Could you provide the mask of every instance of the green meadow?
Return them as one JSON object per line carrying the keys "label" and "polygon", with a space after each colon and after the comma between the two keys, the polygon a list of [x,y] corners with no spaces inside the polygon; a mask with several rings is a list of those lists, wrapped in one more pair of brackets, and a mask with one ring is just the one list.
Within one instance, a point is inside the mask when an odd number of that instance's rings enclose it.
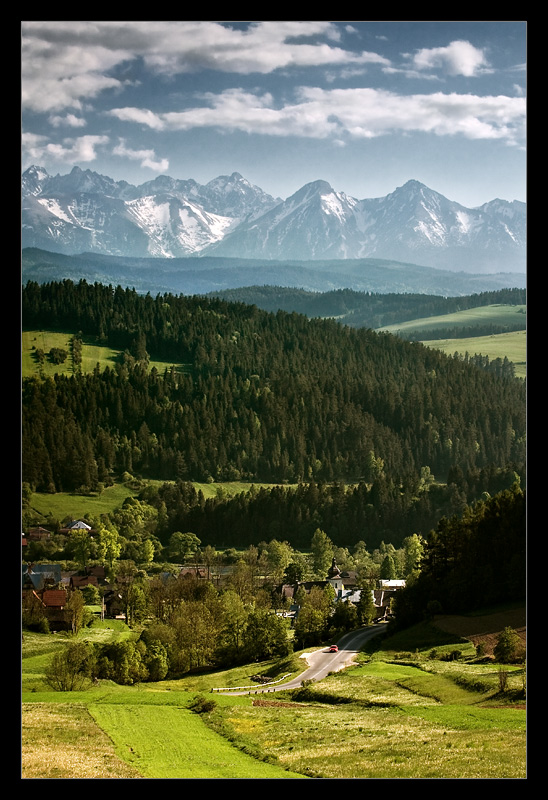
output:
{"label": "green meadow", "polygon": [[[264,672],[275,664],[267,662],[156,683],[120,687],[107,680],[80,692],[52,692],[44,682],[44,669],[55,650],[67,645],[67,635],[23,634],[22,778],[266,779],[295,778],[458,779],[522,779],[526,777],[525,668],[521,665],[504,667],[507,679],[502,691],[498,664],[477,662],[472,642],[443,634],[430,624],[425,645],[425,625],[406,633],[406,646],[416,638],[414,651],[400,651],[401,641],[381,637],[379,649],[359,654],[357,664],[298,690],[231,695],[211,692],[212,687],[247,685],[257,670]],[[78,635],[92,641],[135,635],[120,622],[107,621]],[[199,696],[213,701],[212,708],[200,714],[190,709],[192,701]],[[457,660],[442,660],[439,655],[460,649]],[[289,669],[297,667],[304,660],[293,658]],[[440,640],[434,657],[432,643]]]}
{"label": "green meadow", "polygon": [[498,358],[502,359],[506,357],[514,364],[516,377],[526,378],[527,337],[525,330],[505,333],[467,338],[435,340],[430,340],[423,342],[428,346],[441,350],[451,356],[456,352],[463,356],[467,353],[471,356],[477,355],[488,356],[491,361]]}
{"label": "green meadow", "polygon": [[519,305],[493,304],[495,305],[482,306],[442,315],[428,317],[420,319],[416,319],[383,327],[378,330],[396,333],[410,331],[426,331],[440,328],[461,327],[470,327],[490,324],[503,326],[521,324],[525,329],[526,313],[526,305]]}
{"label": "green meadow", "polygon": [[[71,352],[71,340],[73,333],[30,330],[22,331],[22,373],[23,377],[37,376],[41,374],[45,377],[52,377],[56,374],[73,374],[74,370]],[[83,337],[81,369],[83,373],[90,373],[99,365],[101,370],[108,366],[112,367],[121,362],[122,352],[104,345],[97,345],[94,340]],[[48,359],[47,355],[52,348],[59,348],[65,350],[68,354],[66,360],[60,364],[54,364]],[[156,367],[162,374],[165,369],[174,366],[180,371],[184,371],[187,367],[183,364],[173,365],[167,362],[151,360],[148,364],[150,368]],[[46,355],[41,367],[36,357],[36,350],[42,350]]]}
{"label": "green meadow", "polygon": [[[86,519],[110,513],[120,507],[126,498],[138,496],[139,491],[138,486],[141,482],[115,483],[102,489],[100,493],[80,494],[72,492],[61,492],[53,494],[36,492],[31,495],[29,504],[32,509],[43,518],[44,524],[48,519],[63,520],[68,517]],[[250,491],[252,485],[257,488],[273,486],[270,484],[254,483],[234,482],[218,482],[208,483],[192,482],[197,491],[201,491],[206,499],[217,496],[220,492],[226,496],[230,496]],[[147,479],[143,484],[152,485],[165,482]],[[285,484],[286,488],[292,484]]]}
{"label": "green meadow", "polygon": [[[496,334],[472,336],[461,338],[428,339],[423,342],[427,346],[440,350],[452,356],[456,353],[463,356],[467,353],[471,356],[478,355],[487,356],[490,360],[506,358],[515,365],[515,377],[526,378],[526,330],[520,330]],[[427,331],[440,329],[471,328],[489,325],[512,326],[519,322],[525,329],[526,313],[526,305],[511,306],[499,304],[469,309],[449,314],[418,319],[392,325],[379,329],[397,334],[409,331]]]}

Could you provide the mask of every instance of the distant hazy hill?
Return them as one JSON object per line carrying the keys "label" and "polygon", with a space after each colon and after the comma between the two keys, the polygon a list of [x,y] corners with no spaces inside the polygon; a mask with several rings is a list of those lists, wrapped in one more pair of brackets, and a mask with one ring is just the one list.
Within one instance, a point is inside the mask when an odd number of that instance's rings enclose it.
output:
{"label": "distant hazy hill", "polygon": [[510,287],[525,288],[527,276],[523,273],[477,274],[439,270],[415,264],[369,258],[360,259],[303,261],[291,260],[284,261],[218,257],[154,258],[120,257],[87,252],[71,255],[35,248],[24,248],[22,258],[22,279],[42,283],[67,279],[134,287],[139,293],[157,293],[170,292],[190,295],[253,287],[276,286],[320,293],[341,289],[350,289],[360,292],[387,293],[412,293],[447,296],[460,296]]}

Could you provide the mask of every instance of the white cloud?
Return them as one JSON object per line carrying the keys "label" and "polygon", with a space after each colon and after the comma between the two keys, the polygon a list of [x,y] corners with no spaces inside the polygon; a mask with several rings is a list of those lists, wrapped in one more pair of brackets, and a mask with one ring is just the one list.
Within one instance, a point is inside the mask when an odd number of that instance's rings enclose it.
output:
{"label": "white cloud", "polygon": [[[312,44],[304,41],[305,37],[324,37],[330,41],[340,40],[340,30],[334,23],[326,21],[270,21],[252,22],[246,29],[232,28],[229,24],[209,21],[191,21],[187,22],[123,23],[130,47],[134,44],[136,52],[142,55],[148,65],[158,71],[172,75],[202,69],[211,69],[240,74],[266,74],[278,69],[291,67],[322,66],[341,64],[388,63],[382,56],[374,53],[356,53],[322,42]],[[142,47],[135,39],[140,37],[146,31],[146,47]]]}
{"label": "white cloud", "polygon": [[473,77],[491,70],[485,56],[484,51],[473,46],[470,42],[459,40],[451,42],[448,46],[428,49],[422,49],[416,52],[412,58],[412,62],[415,68],[421,71],[439,68],[451,76],[460,76]]}
{"label": "white cloud", "polygon": [[76,128],[81,127],[85,127],[86,123],[85,119],[81,118],[69,113],[63,116],[57,115],[51,115],[49,118],[49,122],[53,127],[57,127],[66,126]]}
{"label": "white cloud", "polygon": [[[330,43],[339,40],[340,32],[335,23],[324,21],[272,21],[252,22],[246,29],[234,28],[227,23],[207,21],[141,21],[118,22],[47,21],[22,23],[22,107],[38,112],[59,111],[68,108],[80,109],[83,102],[94,98],[107,89],[123,89],[123,82],[109,73],[113,68],[141,57],[152,71],[168,75],[210,69],[239,74],[266,74],[281,68],[323,66],[377,64],[389,66],[388,60],[375,53],[347,51]],[[310,43],[304,41],[306,37],[322,37],[329,41]]]}
{"label": "white cloud", "polygon": [[165,129],[166,125],[161,115],[154,113],[147,109],[142,109],[131,107],[115,108],[106,113],[117,118],[121,121],[132,122],[143,125],[149,128],[157,130],[161,130]]}
{"label": "white cloud", "polygon": [[81,109],[83,101],[93,98],[106,89],[122,87],[120,81],[103,73],[130,56],[128,53],[99,46],[89,48],[80,46],[75,35],[72,41],[58,43],[54,36],[50,40],[25,34],[25,27],[36,23],[24,23],[22,42],[22,106],[36,112],[62,111],[67,108]]}
{"label": "white cloud", "polygon": [[127,147],[124,140],[120,140],[119,144],[113,149],[113,154],[135,160],[140,162],[141,167],[149,168],[154,171],[159,172],[163,172],[169,168],[169,159],[157,159],[155,152],[149,149],[143,150],[134,150]]}
{"label": "white cloud", "polygon": [[499,139],[514,143],[522,137],[526,110],[525,100],[519,97],[462,95],[442,93],[407,95],[368,88],[326,90],[321,88],[303,87],[298,91],[296,102],[277,108],[271,94],[256,95],[236,88],[217,95],[209,94],[203,98],[208,105],[157,115],[146,109],[114,109],[111,113],[120,119],[139,122],[155,129],[186,131],[195,128],[215,127],[225,131],[239,131],[254,134],[316,138],[336,137],[369,138],[400,132],[427,132],[442,136],[459,135],[472,139]]}
{"label": "white cloud", "polygon": [[21,136],[22,142],[23,162],[26,158],[33,162],[39,162],[44,154],[46,145],[48,141],[47,136],[25,132]]}
{"label": "white cloud", "polygon": [[110,139],[106,136],[84,136],[74,139],[66,139],[61,143],[52,143],[47,137],[30,134],[22,134],[22,147],[24,158],[30,158],[34,163],[46,160],[77,162],[91,162],[97,158],[97,149],[100,145],[107,144]]}

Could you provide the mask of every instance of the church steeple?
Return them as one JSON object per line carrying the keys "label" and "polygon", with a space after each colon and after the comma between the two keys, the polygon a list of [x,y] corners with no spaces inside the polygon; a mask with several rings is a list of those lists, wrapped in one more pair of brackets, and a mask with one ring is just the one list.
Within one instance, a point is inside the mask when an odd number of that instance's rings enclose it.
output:
{"label": "church steeple", "polygon": [[334,579],[340,577],[340,571],[338,567],[337,568],[336,560],[337,559],[333,558],[331,567],[328,571],[328,575],[327,576],[328,580],[330,579]]}

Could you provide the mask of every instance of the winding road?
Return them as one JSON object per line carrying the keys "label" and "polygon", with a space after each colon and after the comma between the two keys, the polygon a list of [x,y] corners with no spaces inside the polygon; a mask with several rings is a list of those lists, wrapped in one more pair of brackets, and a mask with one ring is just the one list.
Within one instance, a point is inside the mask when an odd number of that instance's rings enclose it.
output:
{"label": "winding road", "polygon": [[338,642],[338,652],[334,653],[329,652],[329,646],[308,653],[304,656],[309,666],[305,671],[295,678],[289,681],[274,685],[257,686],[252,689],[248,687],[244,689],[225,690],[222,694],[237,695],[266,693],[298,688],[307,680],[318,681],[323,679],[328,673],[338,671],[350,665],[365,643],[374,636],[381,634],[386,630],[384,624],[373,625],[345,634]]}

